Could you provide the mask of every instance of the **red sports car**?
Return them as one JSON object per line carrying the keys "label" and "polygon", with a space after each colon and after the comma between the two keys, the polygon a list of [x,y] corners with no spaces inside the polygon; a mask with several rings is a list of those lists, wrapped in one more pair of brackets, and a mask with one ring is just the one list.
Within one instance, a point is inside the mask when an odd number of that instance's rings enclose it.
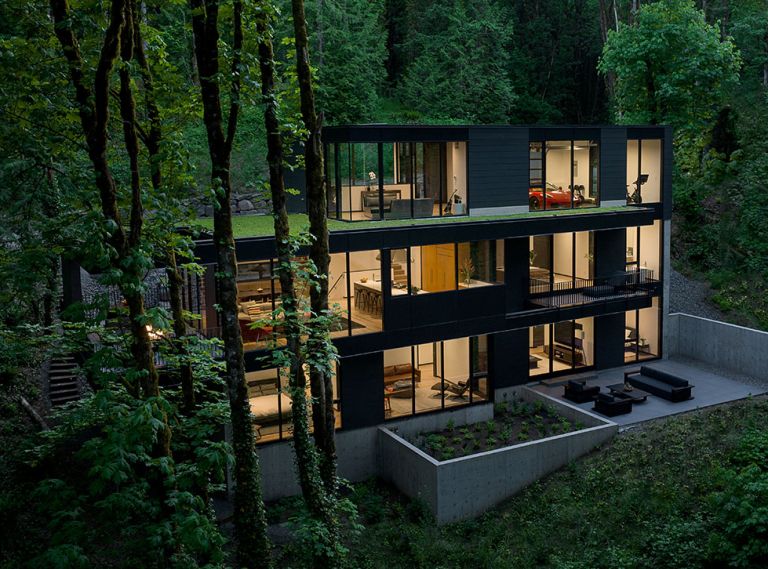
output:
{"label": "red sports car", "polygon": [[[546,188],[546,209],[563,208],[571,208],[571,192],[548,182]],[[544,208],[544,196],[541,188],[529,188],[529,204],[531,210],[536,210]],[[573,196],[573,206],[579,206],[583,200],[583,196],[577,191]]]}

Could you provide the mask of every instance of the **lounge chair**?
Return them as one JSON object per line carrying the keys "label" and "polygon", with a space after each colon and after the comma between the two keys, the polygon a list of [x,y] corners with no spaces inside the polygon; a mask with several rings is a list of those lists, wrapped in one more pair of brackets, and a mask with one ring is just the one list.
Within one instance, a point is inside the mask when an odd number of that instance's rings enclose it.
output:
{"label": "lounge chair", "polygon": [[457,383],[449,380],[443,380],[443,382],[438,382],[431,386],[431,390],[446,392],[457,397],[464,397],[470,386],[468,381],[465,382],[461,381]]}

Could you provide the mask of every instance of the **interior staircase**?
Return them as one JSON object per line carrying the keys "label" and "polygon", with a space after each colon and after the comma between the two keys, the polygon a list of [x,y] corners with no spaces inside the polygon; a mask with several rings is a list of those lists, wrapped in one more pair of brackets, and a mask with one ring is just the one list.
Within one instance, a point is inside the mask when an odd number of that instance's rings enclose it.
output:
{"label": "interior staircase", "polygon": [[407,285],[407,274],[405,268],[399,263],[394,263],[393,261],[392,265],[393,272],[393,284],[405,286]]}
{"label": "interior staircase", "polygon": [[51,404],[54,407],[79,399],[81,396],[81,391],[79,379],[80,370],[77,363],[73,357],[69,356],[58,356],[51,359],[49,367],[48,380],[49,378],[49,396]]}

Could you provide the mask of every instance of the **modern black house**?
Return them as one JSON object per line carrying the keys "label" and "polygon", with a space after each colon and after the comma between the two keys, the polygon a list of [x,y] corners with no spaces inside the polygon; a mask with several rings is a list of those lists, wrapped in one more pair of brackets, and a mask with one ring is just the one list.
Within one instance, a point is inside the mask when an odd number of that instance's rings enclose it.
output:
{"label": "modern black house", "polygon": [[[342,474],[352,479],[370,475],[375,443],[369,434],[381,425],[486,405],[514,386],[594,370],[606,369],[662,356],[670,234],[672,154],[671,129],[657,126],[408,126],[366,125],[324,128],[331,258],[330,299],[340,317],[332,334],[339,356],[335,379],[339,457]],[[293,465],[284,440],[290,439],[291,402],[279,369],[266,367],[264,354],[279,343],[279,330],[259,323],[280,304],[280,287],[274,271],[275,244],[269,215],[260,223],[243,215],[237,219],[238,288],[251,406],[256,421],[268,498],[290,493],[283,481],[271,486],[267,479],[283,480]],[[188,282],[187,307],[200,313],[200,333],[217,334],[214,243],[200,239],[196,251],[208,272]],[[299,224],[304,203],[300,189],[292,204]]]}
{"label": "modern black house", "polygon": [[[324,129],[331,247],[330,298],[341,317],[332,337],[340,355],[336,378],[339,428],[345,431],[378,425],[395,419],[490,401],[497,390],[547,378],[662,356],[664,290],[671,209],[671,130],[664,127],[366,126],[331,127]],[[237,238],[241,316],[254,409],[262,444],[290,437],[290,404],[277,369],[262,369],[260,354],[274,345],[275,330],[253,325],[279,303],[279,283],[273,276],[274,238],[268,235]],[[215,284],[211,274],[201,304],[202,326],[215,329]],[[200,241],[197,252],[204,263],[214,260],[212,243]],[[303,203],[299,195],[292,205],[300,213]]]}

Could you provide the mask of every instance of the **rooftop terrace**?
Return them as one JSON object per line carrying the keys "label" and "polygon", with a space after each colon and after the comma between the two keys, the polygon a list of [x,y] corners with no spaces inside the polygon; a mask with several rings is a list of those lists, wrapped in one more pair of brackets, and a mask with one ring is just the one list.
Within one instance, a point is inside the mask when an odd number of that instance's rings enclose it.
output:
{"label": "rooftop terrace", "polygon": [[[613,206],[605,207],[538,211],[502,215],[486,216],[453,216],[409,219],[378,220],[355,222],[340,221],[332,219],[328,220],[329,232],[353,231],[368,229],[381,229],[411,227],[431,225],[474,223],[488,221],[519,220],[558,217],[626,211],[632,206]],[[233,231],[236,239],[262,237],[268,237],[274,235],[273,219],[271,215],[241,215],[233,216]],[[289,214],[291,233],[295,235],[308,228],[308,217],[304,214]],[[214,221],[210,218],[202,218],[197,220],[196,225],[205,229],[212,230]]]}

